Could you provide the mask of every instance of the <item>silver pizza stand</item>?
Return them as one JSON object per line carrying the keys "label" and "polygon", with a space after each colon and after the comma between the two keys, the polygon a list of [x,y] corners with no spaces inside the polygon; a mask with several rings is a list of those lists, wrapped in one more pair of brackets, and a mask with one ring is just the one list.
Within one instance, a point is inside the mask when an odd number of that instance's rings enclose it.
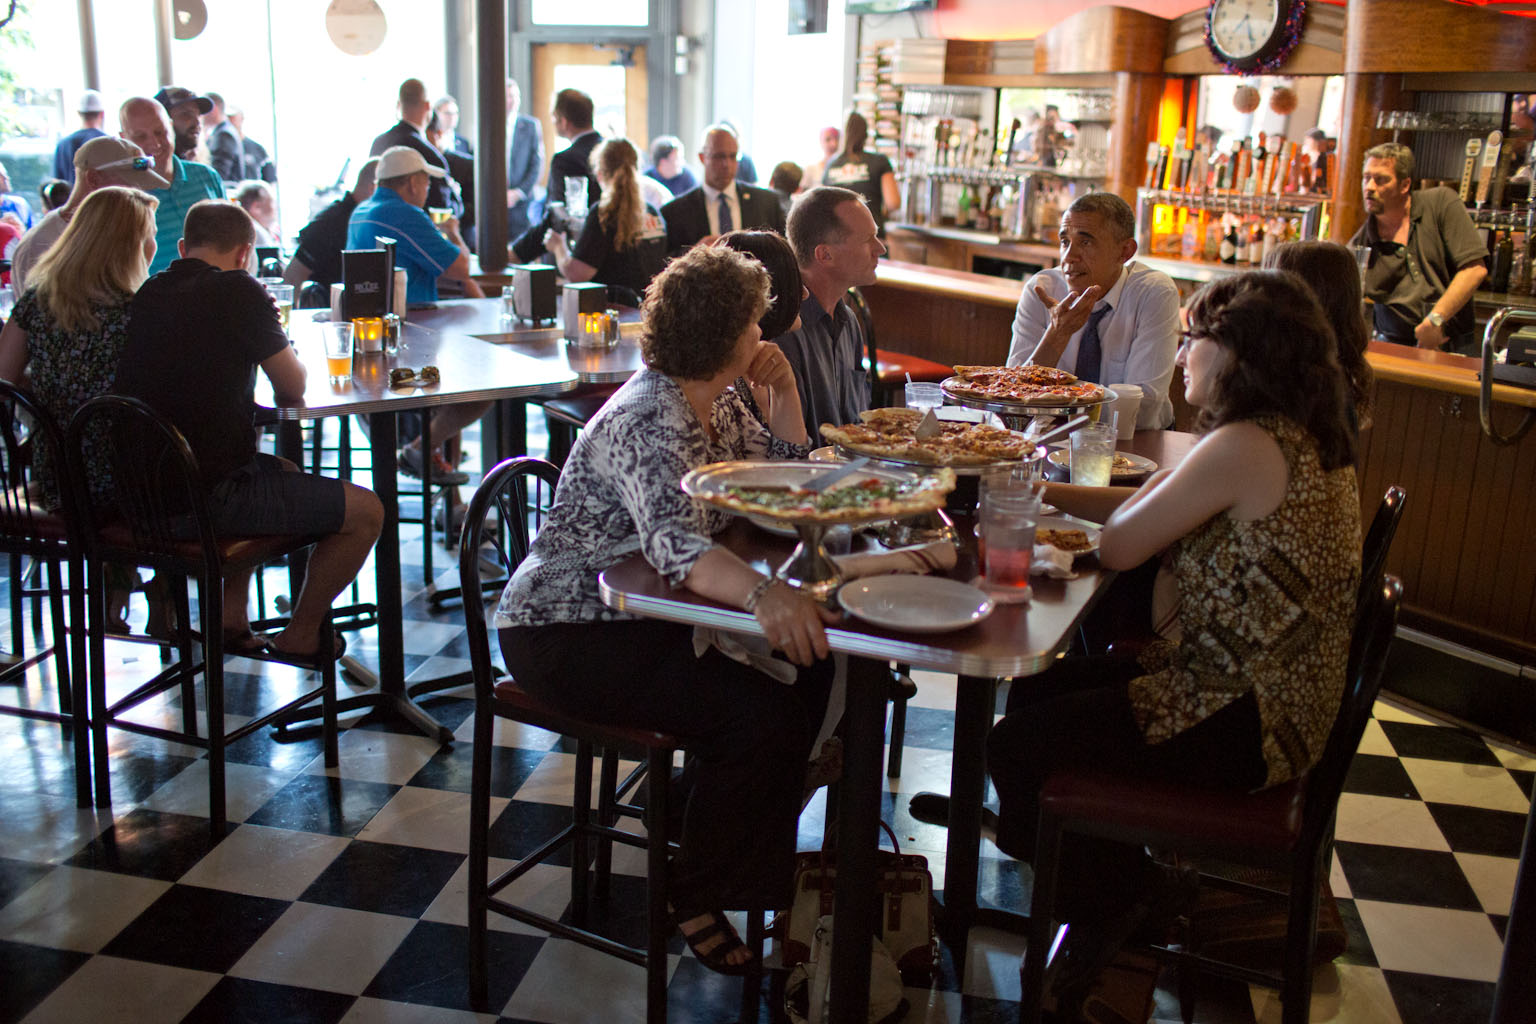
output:
{"label": "silver pizza stand", "polygon": [[[768,519],[794,528],[799,542],[788,559],[774,573],[780,579],[818,601],[829,602],[844,581],[841,571],[822,544],[829,528],[844,525],[855,527],[889,520],[889,514],[873,513],[857,514],[857,510],[844,510],[821,519],[807,520],[798,516],[774,515],[770,510],[753,510],[751,517]],[[797,488],[828,471],[825,462],[761,462],[739,461],[715,463],[693,469],[681,479],[682,490],[693,498],[742,516],[748,514],[725,503],[731,488]],[[838,489],[871,479],[895,482],[917,482],[923,477],[909,467],[898,469],[870,464],[837,485]],[[933,491],[940,503],[949,490]],[[941,467],[925,467],[929,474]]]}

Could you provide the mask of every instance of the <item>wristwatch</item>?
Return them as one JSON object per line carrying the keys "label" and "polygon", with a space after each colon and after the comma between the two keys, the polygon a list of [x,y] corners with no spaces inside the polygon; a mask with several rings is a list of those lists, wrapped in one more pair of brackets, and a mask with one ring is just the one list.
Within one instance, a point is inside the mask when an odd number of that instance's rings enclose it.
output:
{"label": "wristwatch", "polygon": [[1443,332],[1444,328],[1445,318],[1437,312],[1432,310],[1426,318],[1430,323]]}

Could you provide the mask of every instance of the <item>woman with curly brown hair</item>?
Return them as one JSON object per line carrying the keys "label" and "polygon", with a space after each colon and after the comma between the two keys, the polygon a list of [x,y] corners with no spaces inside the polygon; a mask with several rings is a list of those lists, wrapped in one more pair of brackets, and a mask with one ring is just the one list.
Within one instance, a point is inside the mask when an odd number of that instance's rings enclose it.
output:
{"label": "woman with curly brown hair", "polygon": [[[1360,572],[1360,530],[1353,427],[1334,335],[1316,298],[1298,276],[1282,271],[1255,271],[1215,282],[1195,295],[1177,360],[1203,436],[1177,468],[1158,470],[1139,489],[1048,486],[1046,498],[1069,512],[1104,522],[1099,558],[1105,569],[1125,570],[1166,552],[1178,588],[1177,639],[1157,639],[1137,656],[1072,656],[1011,690],[1007,715],[991,730],[986,761],[1000,798],[996,845],[1021,860],[1033,857],[1040,786],[1055,769],[1092,768],[1246,792],[1300,777],[1319,759],[1340,705]],[[1133,930],[1176,909],[1187,888],[1135,848],[1078,836],[1065,855],[1060,915],[1075,925],[1063,981],[1087,981]]]}
{"label": "woman with curly brown hair", "polygon": [[[563,470],[551,513],[503,594],[495,619],[506,664],[522,687],[564,712],[593,720],[660,730],[680,736],[697,767],[672,870],[670,903],[685,939],[706,967],[732,975],[745,972],[753,956],[721,914],[722,909],[775,909],[788,905],[806,760],[824,713],[831,674],[823,625],[829,613],[798,592],[760,572],[711,540],[732,518],[727,512],[696,505],[678,486],[684,473],[706,463],[747,458],[803,459],[809,449],[793,372],[778,346],[762,341],[758,321],[769,305],[769,273],[754,259],[721,246],[698,246],[668,265],[645,295],[642,351],[646,366],[621,387],[580,433]],[[712,648],[696,655],[692,627],[636,618],[607,607],[598,596],[598,574],[637,551],[671,584],[749,610],[771,644],[796,666],[781,664],[789,686]],[[749,413],[731,384],[740,377],[769,395],[767,427]]]}
{"label": "woman with curly brown hair", "polygon": [[592,153],[591,164],[602,191],[597,208],[589,213],[573,249],[568,247],[563,233],[551,229],[544,238],[545,247],[555,257],[557,268],[565,280],[577,282],[594,281],[641,295],[665,262],[665,227],[657,210],[643,201],[638,176],[638,157],[634,145],[624,138],[609,138],[598,145]]}

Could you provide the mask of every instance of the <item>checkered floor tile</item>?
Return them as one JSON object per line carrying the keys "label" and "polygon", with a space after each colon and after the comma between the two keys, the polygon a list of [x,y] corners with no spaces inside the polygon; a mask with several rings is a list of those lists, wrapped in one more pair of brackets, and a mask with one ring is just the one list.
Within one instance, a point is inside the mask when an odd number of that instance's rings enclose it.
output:
{"label": "checkered floor tile", "polygon": [[[206,764],[198,750],[120,732],[112,735],[113,809],[75,809],[70,752],[57,726],[5,717],[0,727],[0,1022],[292,1021],[297,1022],[619,1021],[644,1019],[641,970],[503,920],[492,924],[492,1014],[473,1014],[466,991],[464,901],[471,702],[461,689],[423,702],[457,737],[450,747],[366,718],[346,721],[339,768],[324,769],[318,737],[306,732],[255,734],[229,750],[230,831],[215,845],[207,834]],[[1339,810],[1332,886],[1351,937],[1348,953],[1316,974],[1312,1020],[1369,1024],[1486,1022],[1491,1007],[1536,756],[1436,722],[1384,699],[1362,742]],[[572,759],[549,733],[497,731],[493,855],[504,864],[558,826]],[[920,691],[909,711],[904,772],[888,783],[887,815],[907,849],[926,854],[942,889],[944,832],[909,817],[909,794],[947,785],[954,680],[918,672]],[[976,928],[962,976],[948,965],[933,989],[909,990],[909,1021],[1013,1021],[1017,1013],[1019,936]],[[420,678],[465,667],[461,612],[432,613],[422,581],[420,536],[408,528],[403,538],[408,671]],[[707,972],[674,940],[670,998],[675,1021],[729,1021],[739,1016],[739,984]],[[1205,979],[1196,1018],[1209,1024],[1279,1022],[1275,992]],[[229,662],[229,720],[235,723],[300,682],[286,667]],[[1002,907],[1027,903],[1029,872],[984,843],[983,899]],[[567,903],[568,868],[550,864],[520,880],[514,897],[558,915]],[[117,642],[108,649],[113,692],[124,691],[159,667],[151,649]],[[53,700],[51,668],[45,663],[0,698],[42,704]],[[616,905],[632,907],[640,892],[641,862],[619,856]],[[825,801],[818,795],[802,817],[802,847],[819,844]],[[1178,1002],[1167,986],[1158,990],[1153,1020],[1178,1020]],[[169,699],[143,708],[143,719],[180,718],[179,703]],[[434,562],[441,585],[452,585],[451,554],[439,546]],[[351,645],[367,661],[375,649],[364,634]]]}

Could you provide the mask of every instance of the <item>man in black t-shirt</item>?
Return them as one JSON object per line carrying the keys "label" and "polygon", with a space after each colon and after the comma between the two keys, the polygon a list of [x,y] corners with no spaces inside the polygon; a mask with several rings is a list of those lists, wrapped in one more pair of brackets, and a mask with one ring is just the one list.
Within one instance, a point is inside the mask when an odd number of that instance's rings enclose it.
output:
{"label": "man in black t-shirt", "polygon": [[350,217],[357,205],[373,195],[375,188],[375,171],[380,158],[374,157],[365,162],[359,172],[353,190],[329,205],[299,232],[297,249],[284,272],[284,282],[297,287],[308,281],[315,281],[326,289],[325,303],[329,304],[329,287],[342,280],[341,253],[346,247]]}
{"label": "man in black t-shirt", "polygon": [[178,248],[182,258],[144,284],[132,301],[128,334],[117,371],[116,390],[153,406],[185,435],[197,462],[216,536],[298,534],[323,536],[313,547],[304,584],[287,627],[269,638],[252,634],[247,605],[250,572],[230,575],[225,581],[223,631],[227,653],[317,654],[321,625],[335,595],[353,579],[379,536],[383,509],[373,492],[342,481],[299,473],[292,463],[257,451],[254,392],[256,367],[266,373],[278,402],[292,405],[303,401],[306,374],[281,327],[276,309],[261,285],[244,270],[254,244],[254,226],[243,208],[225,201],[204,200],[189,209]]}

